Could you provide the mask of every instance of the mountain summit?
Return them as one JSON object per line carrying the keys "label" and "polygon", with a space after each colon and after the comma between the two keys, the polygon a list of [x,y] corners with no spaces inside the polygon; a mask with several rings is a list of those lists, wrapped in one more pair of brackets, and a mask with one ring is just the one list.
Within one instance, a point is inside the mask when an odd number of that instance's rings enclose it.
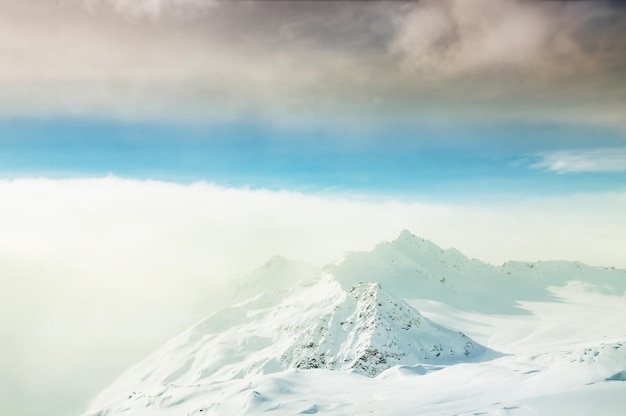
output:
{"label": "mountain summit", "polygon": [[418,363],[448,363],[461,361],[484,351],[483,347],[474,342],[462,333],[451,331],[427,319],[405,302],[383,290],[379,283],[358,283],[352,288],[330,313],[325,314],[302,331],[290,348],[283,356],[283,362],[286,367],[308,368],[324,368],[334,370],[349,370],[372,377],[395,365],[404,364],[410,365]]}

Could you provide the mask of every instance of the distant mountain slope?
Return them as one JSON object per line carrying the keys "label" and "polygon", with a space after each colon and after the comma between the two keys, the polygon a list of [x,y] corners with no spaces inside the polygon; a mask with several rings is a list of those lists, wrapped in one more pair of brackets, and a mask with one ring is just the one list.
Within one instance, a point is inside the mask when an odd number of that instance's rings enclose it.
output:
{"label": "distant mountain slope", "polygon": [[315,278],[321,270],[319,268],[300,261],[289,260],[279,255],[275,255],[262,266],[250,274],[241,278],[234,282],[233,289],[233,303],[240,302],[248,299],[262,293],[279,293],[288,291],[297,283]]}
{"label": "distant mountain slope", "polygon": [[470,259],[454,248],[445,250],[427,240],[418,237],[405,230],[396,240],[379,244],[370,252],[351,252],[334,264],[325,267],[325,271],[331,274],[347,291],[359,281],[376,281],[389,291],[406,299],[417,298],[436,300],[449,304],[461,309],[492,313],[525,313],[516,303],[523,300],[554,300],[554,296],[548,291],[548,286],[562,286],[571,281],[581,281],[606,293],[623,294],[626,290],[626,271],[607,267],[593,267],[577,262],[556,261],[530,262],[508,262],[501,266],[494,266],[475,259]]}

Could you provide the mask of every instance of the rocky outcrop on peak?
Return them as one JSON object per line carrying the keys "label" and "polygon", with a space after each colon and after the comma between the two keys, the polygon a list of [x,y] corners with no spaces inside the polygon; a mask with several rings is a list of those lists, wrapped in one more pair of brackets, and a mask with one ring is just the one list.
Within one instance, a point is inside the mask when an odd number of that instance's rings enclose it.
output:
{"label": "rocky outcrop on peak", "polygon": [[351,371],[372,377],[393,366],[403,364],[428,363],[450,363],[465,360],[485,351],[484,347],[475,342],[462,333],[449,330],[427,319],[405,302],[387,292],[377,283],[358,283],[346,294],[345,299],[330,312],[303,330],[300,336],[282,357],[283,366],[305,369],[316,368]]}

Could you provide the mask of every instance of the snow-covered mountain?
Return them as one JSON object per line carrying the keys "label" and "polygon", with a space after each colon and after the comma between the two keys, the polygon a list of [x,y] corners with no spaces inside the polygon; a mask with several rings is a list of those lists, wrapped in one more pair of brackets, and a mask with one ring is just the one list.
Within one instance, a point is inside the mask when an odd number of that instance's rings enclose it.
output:
{"label": "snow-covered mountain", "polygon": [[560,394],[602,391],[597,395],[610,395],[616,389],[626,393],[626,323],[625,271],[566,262],[510,263],[497,267],[469,259],[455,249],[445,250],[404,230],[396,241],[380,243],[371,252],[347,254],[342,260],[320,269],[276,256],[252,274],[235,282],[233,303],[179,335],[143,361],[131,368],[92,402],[84,416],[152,415],[251,414],[273,411],[277,414],[320,413],[343,415],[375,412],[385,414],[457,414],[474,407],[474,414],[523,411],[523,406],[497,405],[504,400],[533,402],[538,397],[548,397],[534,407],[551,409],[553,396]]}
{"label": "snow-covered mountain", "polygon": [[298,330],[300,334],[282,357],[283,367],[288,368],[294,367],[304,369],[319,368],[350,371],[369,376],[375,376],[394,365],[422,363],[447,363],[463,361],[483,353],[485,349],[460,332],[452,331],[432,322],[402,300],[384,291],[378,283],[360,283],[355,286],[334,306],[333,310]]}

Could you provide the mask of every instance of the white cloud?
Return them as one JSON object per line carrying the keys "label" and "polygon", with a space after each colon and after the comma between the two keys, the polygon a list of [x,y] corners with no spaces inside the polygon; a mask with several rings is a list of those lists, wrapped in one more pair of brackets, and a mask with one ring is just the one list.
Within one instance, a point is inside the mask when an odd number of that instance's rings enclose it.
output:
{"label": "white cloud", "polygon": [[333,195],[309,195],[291,192],[223,188],[204,183],[190,185],[106,178],[66,180],[0,180],[0,309],[0,326],[4,352],[0,358],[0,385],[7,386],[10,397],[23,397],[24,414],[66,414],[112,380],[116,374],[218,305],[225,282],[254,269],[275,253],[321,265],[342,255],[345,250],[365,250],[407,228],[445,247],[454,246],[471,256],[497,263],[508,259],[533,260],[555,258],[580,260],[594,264],[626,267],[622,249],[626,244],[626,193],[587,195],[476,207],[447,205]]}
{"label": "white cloud", "polygon": [[164,18],[170,18],[187,20],[199,18],[213,8],[219,5],[219,0],[68,0],[72,2],[80,1],[91,9],[101,6],[107,6],[111,8],[116,12],[131,18],[146,18],[152,20],[158,20]]}
{"label": "white cloud", "polygon": [[392,50],[402,56],[406,64],[424,76],[442,78],[475,73],[487,75],[518,70],[533,71],[538,75],[544,76],[555,71],[559,74],[577,72],[591,65],[591,59],[583,53],[575,34],[588,21],[598,16],[586,5],[570,5],[514,0],[477,0],[473,1],[455,0],[422,0],[398,21],[398,32],[391,46]]}
{"label": "white cloud", "polygon": [[539,160],[531,165],[532,168],[537,169],[547,170],[559,173],[601,172],[626,172],[626,148],[602,148],[600,149],[586,149],[548,152],[538,155]]}

